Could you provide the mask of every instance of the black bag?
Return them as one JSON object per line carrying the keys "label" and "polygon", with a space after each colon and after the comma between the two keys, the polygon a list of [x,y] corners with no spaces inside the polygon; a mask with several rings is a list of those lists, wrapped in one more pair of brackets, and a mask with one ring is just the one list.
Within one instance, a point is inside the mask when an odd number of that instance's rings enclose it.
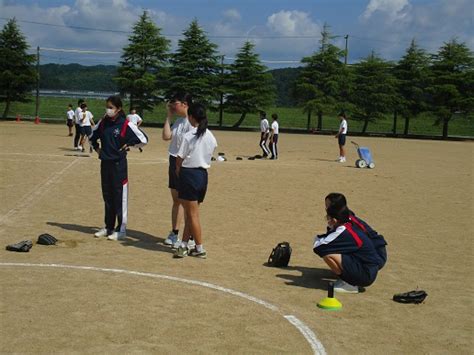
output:
{"label": "black bag", "polygon": [[421,290],[415,290],[408,292],[404,293],[396,294],[392,297],[395,302],[404,303],[411,303],[418,304],[423,302],[427,296],[428,295],[425,291]]}
{"label": "black bag", "polygon": [[56,244],[58,240],[56,238],[49,234],[42,234],[38,237],[37,244],[44,245],[54,245]]}
{"label": "black bag", "polygon": [[268,259],[268,263],[270,266],[279,267],[284,267],[288,266],[292,251],[292,249],[289,244],[288,242],[282,242],[277,245],[272,251]]}
{"label": "black bag", "polygon": [[8,245],[6,248],[6,250],[10,251],[23,252],[29,252],[29,251],[32,247],[33,244],[31,240],[26,240],[15,244]]}

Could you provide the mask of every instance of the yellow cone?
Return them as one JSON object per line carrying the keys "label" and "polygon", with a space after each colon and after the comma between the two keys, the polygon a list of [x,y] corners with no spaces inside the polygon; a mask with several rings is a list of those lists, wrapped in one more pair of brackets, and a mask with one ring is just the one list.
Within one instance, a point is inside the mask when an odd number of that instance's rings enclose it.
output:
{"label": "yellow cone", "polygon": [[326,297],[317,304],[318,307],[322,309],[329,310],[340,310],[342,307],[342,305],[340,301],[335,298],[331,297]]}

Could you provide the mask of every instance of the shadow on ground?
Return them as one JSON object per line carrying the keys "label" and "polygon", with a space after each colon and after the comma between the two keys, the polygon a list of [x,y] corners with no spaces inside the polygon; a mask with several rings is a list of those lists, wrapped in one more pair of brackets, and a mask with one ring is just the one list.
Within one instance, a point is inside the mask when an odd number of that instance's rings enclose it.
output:
{"label": "shadow on ground", "polygon": [[[148,250],[164,252],[168,253],[172,253],[171,249],[163,244],[164,240],[163,238],[157,237],[147,233],[131,229],[127,229],[127,239],[120,241],[121,245],[129,247],[134,247]],[[69,223],[47,222],[48,225],[61,228],[65,230],[78,232],[86,234],[92,237],[95,232],[99,230],[98,227],[78,225]]]}
{"label": "shadow on ground", "polygon": [[[286,285],[302,287],[306,288],[315,289],[328,290],[328,281],[334,281],[336,277],[329,269],[313,268],[298,266],[288,266],[279,270],[284,271],[298,271],[302,274],[296,275],[294,273],[288,274],[277,274],[276,276],[285,280],[287,280]],[[263,265],[268,266],[267,263]]]}

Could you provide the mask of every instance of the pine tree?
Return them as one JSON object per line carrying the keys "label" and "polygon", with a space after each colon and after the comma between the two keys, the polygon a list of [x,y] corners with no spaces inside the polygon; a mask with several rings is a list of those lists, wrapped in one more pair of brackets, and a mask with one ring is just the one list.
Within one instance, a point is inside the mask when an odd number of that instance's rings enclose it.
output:
{"label": "pine tree", "polygon": [[433,57],[432,71],[433,75],[432,81],[428,91],[431,96],[430,105],[434,113],[437,117],[437,123],[443,123],[443,137],[448,137],[448,127],[449,123],[455,114],[464,114],[468,113],[474,109],[474,59],[473,54],[469,49],[465,43],[459,43],[455,38],[449,42],[446,42]]}
{"label": "pine tree", "polygon": [[397,90],[396,92],[397,83],[396,79],[391,73],[391,65],[373,53],[363,60],[355,66],[354,75],[354,91],[352,95],[352,102],[355,106],[353,117],[355,119],[364,121],[362,132],[366,133],[369,122],[374,122],[378,119],[383,119],[385,114],[393,112],[398,101]]}
{"label": "pine tree", "polygon": [[6,102],[2,118],[6,118],[9,112],[11,103],[15,101],[24,102],[30,101],[28,97],[35,84],[37,78],[37,74],[32,65],[36,59],[36,55],[31,55],[27,53],[29,46],[24,36],[21,32],[17,24],[15,19],[9,20],[0,33],[0,102]]}
{"label": "pine tree", "polygon": [[122,59],[115,78],[121,93],[130,95],[130,106],[136,108],[139,113],[143,115],[143,110],[152,111],[154,106],[160,101],[160,97],[164,92],[166,73],[166,67],[170,42],[161,35],[161,29],[154,24],[145,10],[133,27],[133,32],[129,39],[129,43],[123,50]]}
{"label": "pine tree", "polygon": [[275,95],[275,89],[272,75],[267,72],[267,68],[261,64],[259,57],[254,51],[255,45],[247,41],[239,51],[234,62],[229,68],[229,73],[227,77],[227,94],[225,106],[229,112],[236,112],[241,114],[240,118],[234,125],[234,127],[239,127],[248,113],[255,113],[265,107],[274,103]]}
{"label": "pine tree", "polygon": [[308,57],[301,59],[304,66],[297,81],[295,90],[296,98],[303,107],[304,112],[308,113],[308,125],[310,122],[310,116],[312,112],[316,112],[318,119],[317,129],[322,130],[322,118],[323,114],[333,110],[344,100],[344,93],[348,85],[345,81],[348,75],[344,65],[341,60],[345,52],[331,43],[332,37],[329,30],[329,26],[325,24],[321,33],[320,47],[319,51]]}
{"label": "pine tree", "polygon": [[405,120],[404,134],[407,135],[409,131],[409,120],[427,109],[427,96],[426,89],[428,85],[430,75],[429,62],[429,58],[425,51],[417,45],[414,38],[405,54],[398,63],[394,69],[394,74],[398,81],[398,90],[401,99],[400,104],[397,109]]}
{"label": "pine tree", "polygon": [[220,70],[219,57],[216,52],[217,46],[209,41],[205,33],[198,23],[196,19],[191,22],[189,27],[183,32],[184,38],[179,40],[177,52],[172,55],[169,81],[167,92],[167,96],[171,96],[177,92],[189,92],[193,96],[195,100],[207,104],[211,104],[219,98],[219,79],[218,74]]}

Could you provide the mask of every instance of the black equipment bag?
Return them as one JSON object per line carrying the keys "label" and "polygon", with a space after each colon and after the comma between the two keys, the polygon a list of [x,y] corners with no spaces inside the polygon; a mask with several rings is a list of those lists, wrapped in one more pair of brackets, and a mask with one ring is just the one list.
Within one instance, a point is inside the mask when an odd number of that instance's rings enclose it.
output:
{"label": "black equipment bag", "polygon": [[268,263],[270,266],[279,267],[284,267],[288,266],[290,259],[292,251],[292,249],[289,244],[288,242],[281,242],[283,243],[278,243],[278,244],[272,251],[268,259]]}

